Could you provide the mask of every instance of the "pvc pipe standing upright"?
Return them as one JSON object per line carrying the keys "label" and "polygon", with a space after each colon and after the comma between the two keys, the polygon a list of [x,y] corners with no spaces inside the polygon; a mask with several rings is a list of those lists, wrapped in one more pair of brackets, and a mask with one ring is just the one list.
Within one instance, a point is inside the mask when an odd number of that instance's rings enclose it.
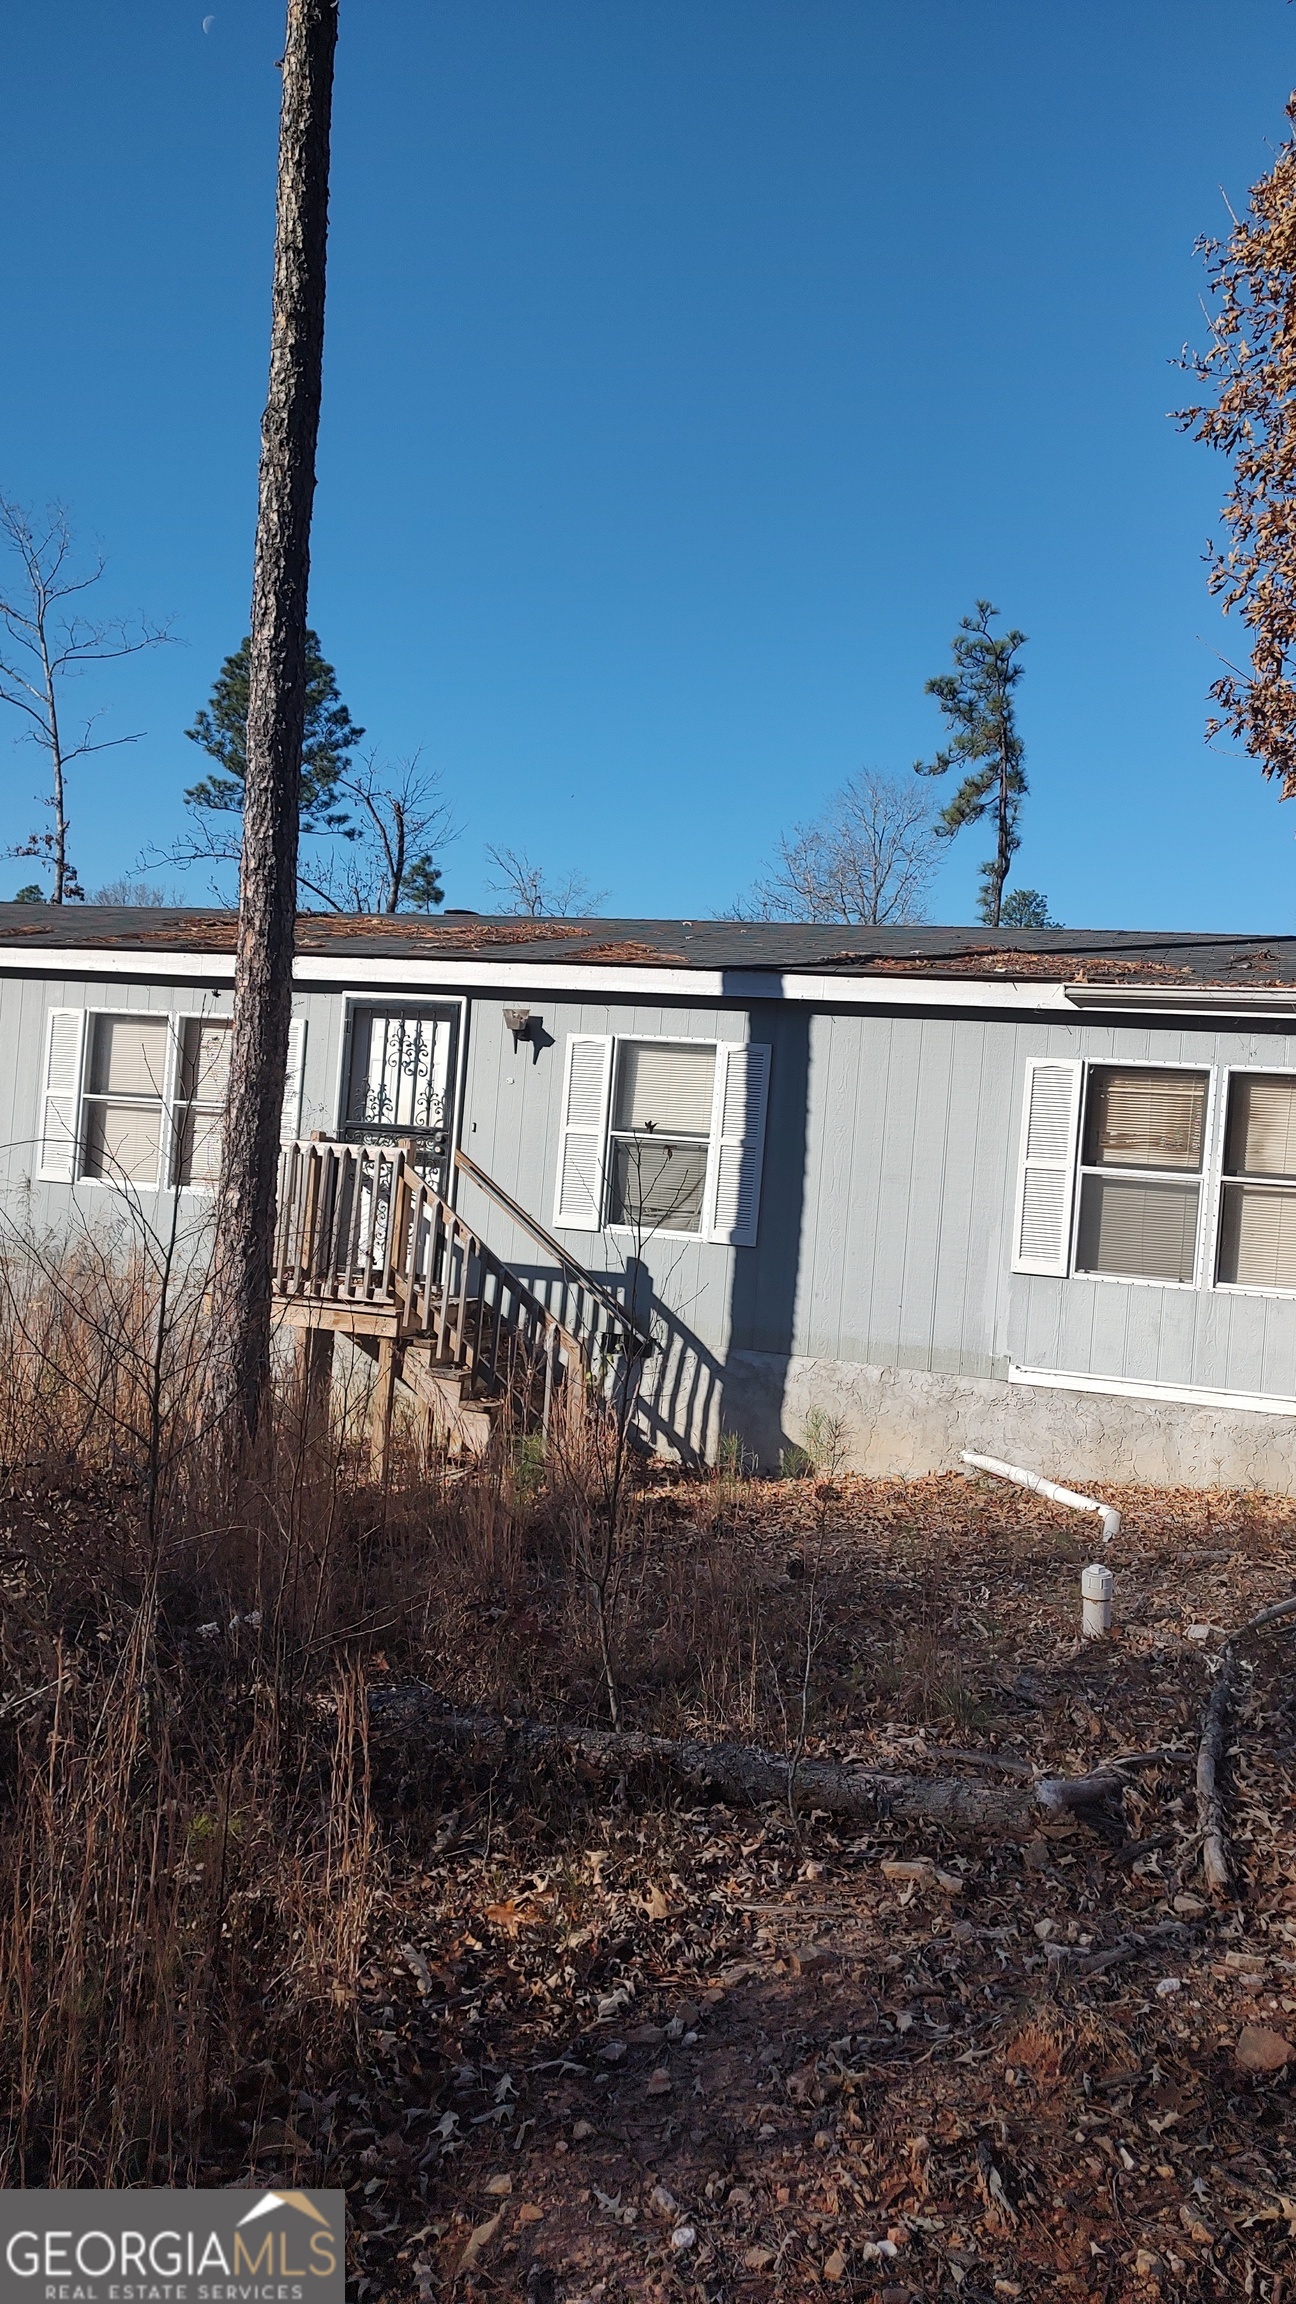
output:
{"label": "pvc pipe standing upright", "polygon": [[1087,1639],[1106,1637],[1110,1633],[1114,1579],[1111,1570],[1104,1565],[1094,1563],[1083,1569],[1081,1580],[1082,1612],[1082,1636]]}

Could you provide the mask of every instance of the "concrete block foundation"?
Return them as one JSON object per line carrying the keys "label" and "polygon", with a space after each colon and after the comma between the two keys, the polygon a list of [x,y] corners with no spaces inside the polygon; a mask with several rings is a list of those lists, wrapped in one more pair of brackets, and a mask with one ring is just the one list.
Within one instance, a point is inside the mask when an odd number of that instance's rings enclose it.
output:
{"label": "concrete block foundation", "polygon": [[781,1451],[790,1442],[804,1443],[812,1410],[840,1422],[845,1469],[873,1475],[908,1476],[958,1468],[963,1449],[998,1457],[1072,1484],[1128,1483],[1269,1491],[1279,1495],[1296,1495],[1296,1417],[1283,1413],[1213,1408],[897,1368],[864,1366],[833,1360],[736,1352],[726,1362],[723,1387],[723,1427],[738,1434],[764,1470],[776,1471]]}

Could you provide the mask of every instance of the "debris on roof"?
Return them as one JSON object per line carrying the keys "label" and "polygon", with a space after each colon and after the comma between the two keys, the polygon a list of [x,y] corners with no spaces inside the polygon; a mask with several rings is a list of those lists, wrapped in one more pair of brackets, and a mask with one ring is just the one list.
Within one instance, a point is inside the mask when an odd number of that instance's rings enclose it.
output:
{"label": "debris on roof", "polygon": [[[561,963],[742,973],[797,974],[1093,984],[1175,984],[1285,988],[1296,985],[1296,936],[1069,929],[1025,931],[959,927],[902,927],[725,920],[532,919],[463,913],[435,918],[420,914],[365,916],[325,913],[298,917],[298,953],[320,957],[469,959],[494,952],[547,967]],[[233,910],[0,904],[0,949],[93,949],[225,953],[234,950],[237,924]]]}

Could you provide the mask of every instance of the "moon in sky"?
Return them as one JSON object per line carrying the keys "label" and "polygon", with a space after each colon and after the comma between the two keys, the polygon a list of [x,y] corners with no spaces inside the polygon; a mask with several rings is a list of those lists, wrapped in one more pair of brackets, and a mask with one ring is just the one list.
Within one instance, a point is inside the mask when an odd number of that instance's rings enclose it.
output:
{"label": "moon in sky", "polygon": [[209,33],[216,19],[214,15],[208,14],[202,20],[202,28],[205,34]]}

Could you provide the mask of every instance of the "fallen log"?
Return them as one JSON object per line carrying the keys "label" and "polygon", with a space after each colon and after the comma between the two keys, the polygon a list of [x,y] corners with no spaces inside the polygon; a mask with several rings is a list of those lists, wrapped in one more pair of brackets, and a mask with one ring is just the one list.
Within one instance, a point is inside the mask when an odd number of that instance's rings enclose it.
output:
{"label": "fallen log", "polygon": [[735,1802],[754,1804],[793,1797],[805,1813],[814,1809],[870,1823],[895,1818],[974,1834],[1023,1839],[1038,1830],[1042,1816],[1071,1814],[1111,1843],[1126,1837],[1121,1803],[1125,1780],[1118,1768],[1102,1769],[1080,1779],[1041,1778],[1030,1785],[993,1786],[952,1776],[922,1776],[804,1757],[796,1760],[758,1747],[666,1738],[639,1731],[563,1725],[452,1710],[421,1683],[371,1691],[369,1716],[376,1739],[422,1753],[435,1749],[467,1753],[495,1768],[560,1759],[591,1775],[608,1775],[656,1769],[693,1788],[705,1788]]}
{"label": "fallen log", "polygon": [[1243,1640],[1271,1624],[1296,1614],[1296,1595],[1264,1609],[1230,1634],[1223,1647],[1203,1724],[1196,1769],[1197,1803],[1203,1877],[1212,1895],[1223,1898],[1232,1883],[1232,1864],[1227,1837],[1225,1804],[1221,1782],[1221,1765],[1237,1679],[1239,1649]]}

